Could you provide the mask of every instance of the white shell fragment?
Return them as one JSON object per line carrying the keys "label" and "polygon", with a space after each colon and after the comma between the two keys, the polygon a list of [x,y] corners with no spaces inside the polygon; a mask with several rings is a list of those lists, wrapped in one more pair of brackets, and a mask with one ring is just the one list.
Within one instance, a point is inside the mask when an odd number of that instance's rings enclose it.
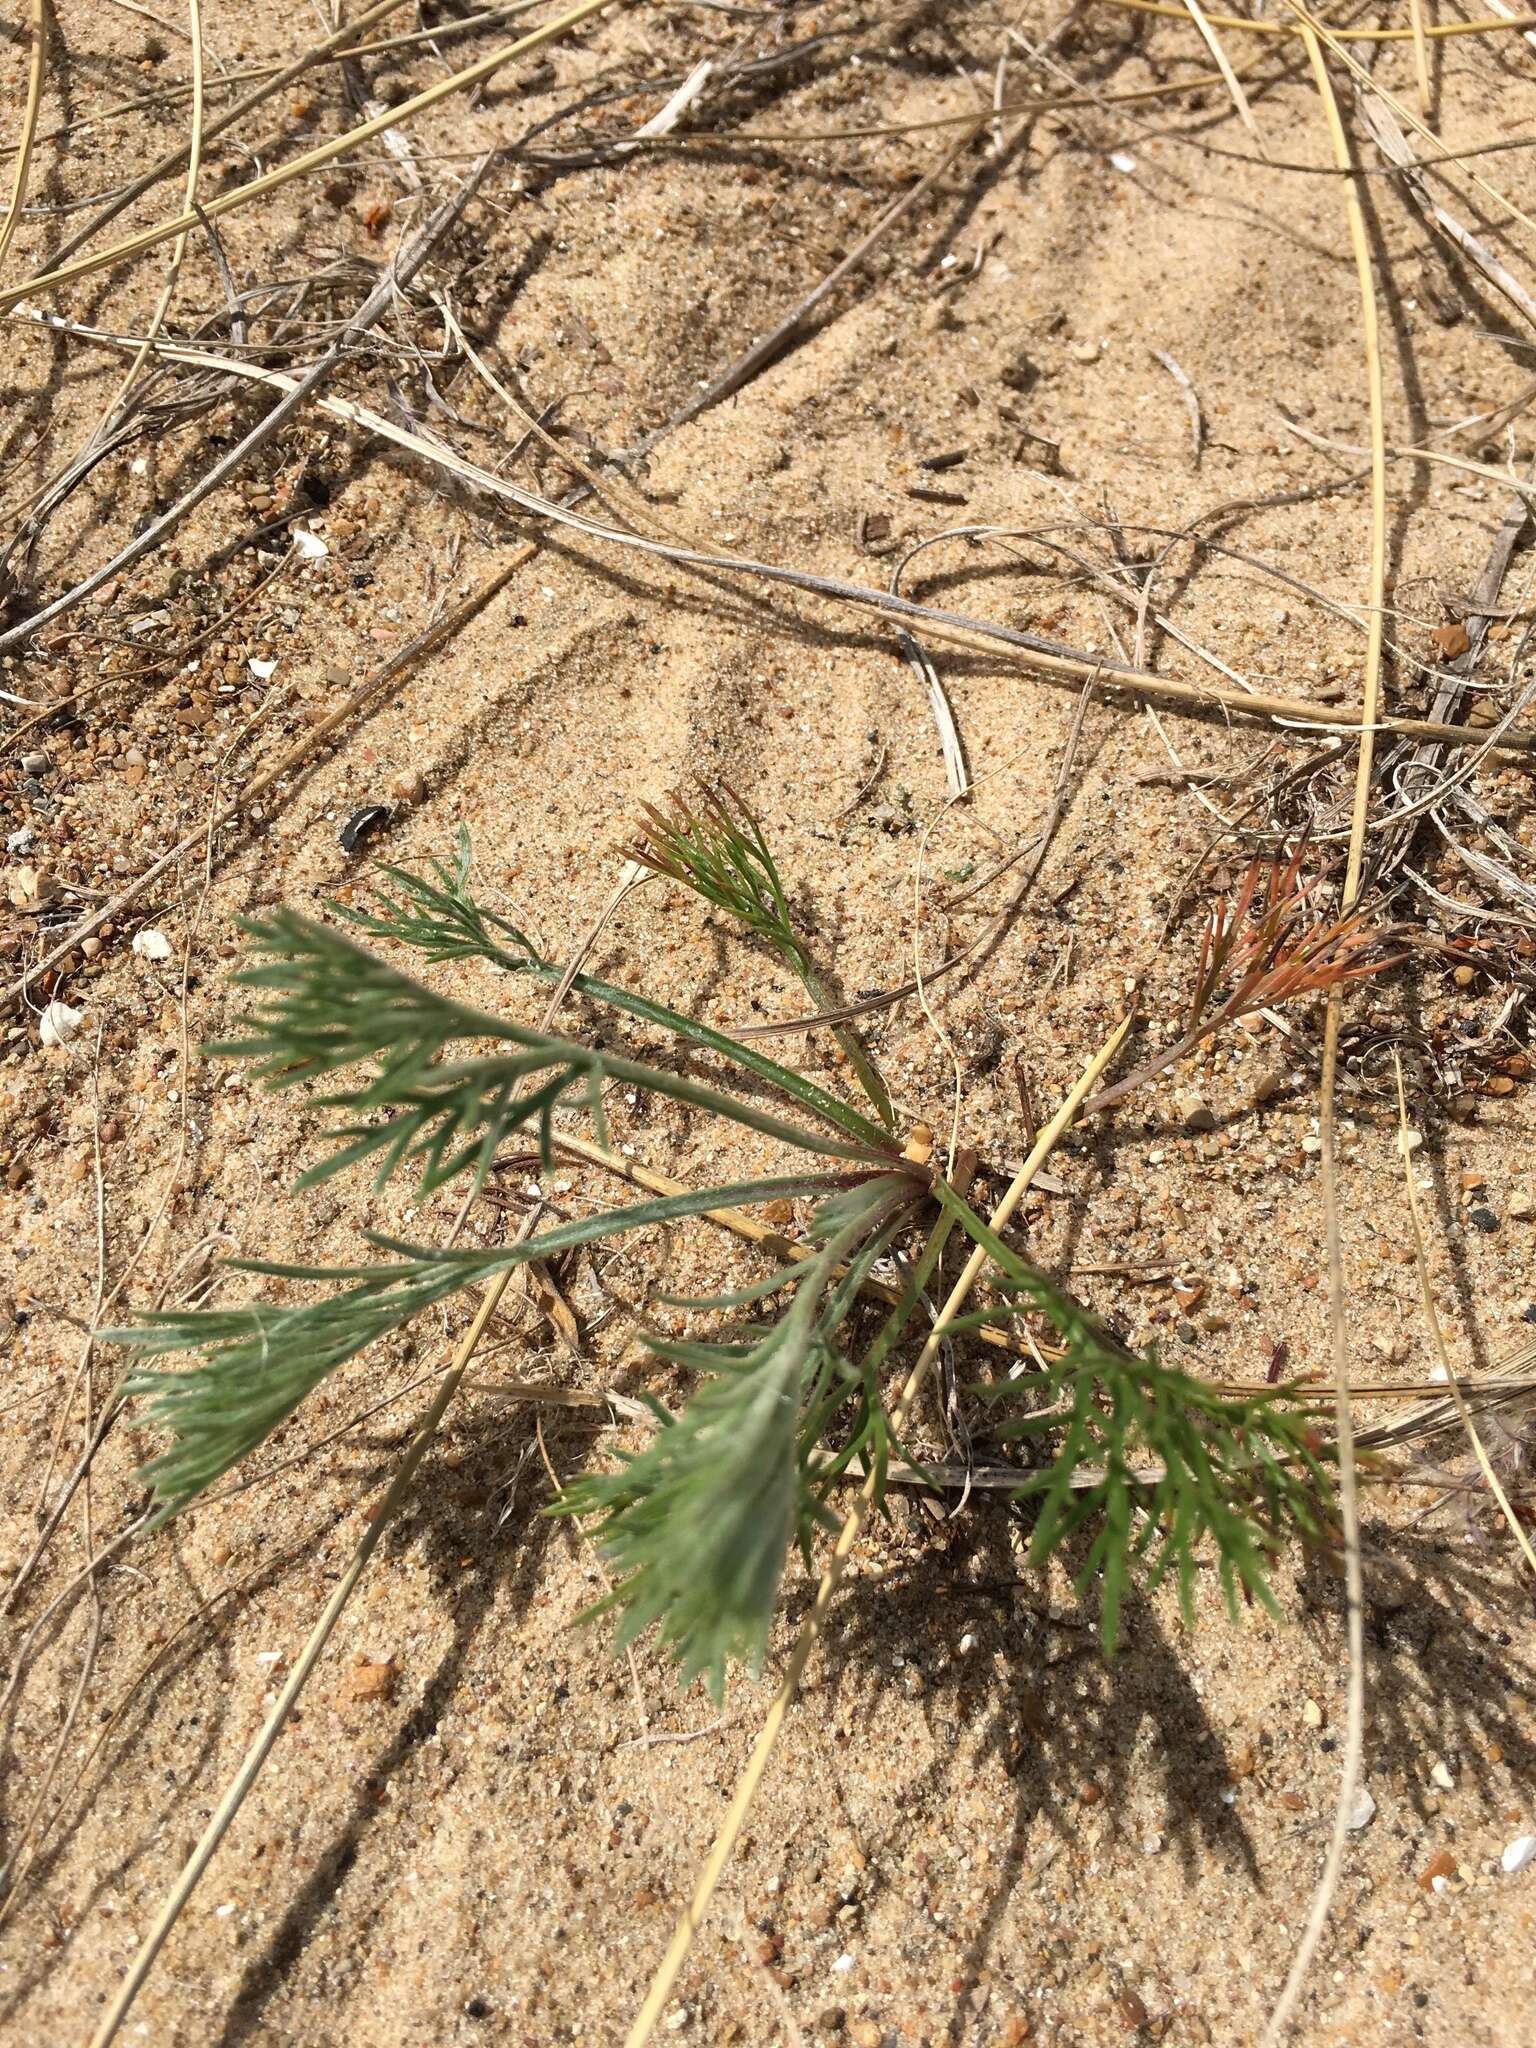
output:
{"label": "white shell fragment", "polygon": [[268,681],[275,671],[277,664],[276,659],[262,659],[255,657],[248,657],[247,666],[253,677],[260,681]]}
{"label": "white shell fragment", "polygon": [[140,930],[132,940],[131,950],[139,957],[153,961],[163,961],[171,958],[173,949],[170,942],[158,928],[147,927]]}
{"label": "white shell fragment", "polygon": [[1526,1834],[1514,1838],[1506,1845],[1501,1856],[1501,1867],[1504,1873],[1513,1875],[1523,1870],[1536,1860],[1536,1835]]}
{"label": "white shell fragment", "polygon": [[293,541],[296,552],[302,560],[313,561],[325,558],[329,553],[328,545],[320,536],[303,527],[295,527],[293,531]]}
{"label": "white shell fragment", "polygon": [[64,1046],[75,1036],[83,1020],[84,1013],[58,1000],[51,1001],[42,1014],[39,1030],[42,1043],[48,1046]]}

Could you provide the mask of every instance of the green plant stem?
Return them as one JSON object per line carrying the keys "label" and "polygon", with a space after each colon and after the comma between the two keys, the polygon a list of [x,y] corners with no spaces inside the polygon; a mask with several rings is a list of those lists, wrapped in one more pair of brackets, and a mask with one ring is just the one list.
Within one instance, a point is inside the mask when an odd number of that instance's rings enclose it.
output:
{"label": "green plant stem", "polygon": [[[875,1107],[883,1125],[889,1130],[894,1128],[894,1111],[885,1083],[856,1031],[845,1022],[831,1027],[833,1037],[848,1059],[860,1084]],[[796,965],[799,977],[817,1011],[834,1008],[829,992],[802,954]]]}

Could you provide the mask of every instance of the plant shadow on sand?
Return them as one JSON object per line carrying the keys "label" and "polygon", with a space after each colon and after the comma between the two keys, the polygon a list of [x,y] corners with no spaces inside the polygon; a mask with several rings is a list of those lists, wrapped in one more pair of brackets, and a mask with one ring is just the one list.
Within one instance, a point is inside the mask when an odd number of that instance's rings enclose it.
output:
{"label": "plant shadow on sand", "polygon": [[[870,1686],[891,1685],[893,1653],[900,1647],[921,1673],[921,1694],[911,1707],[936,1741],[933,1760],[914,1771],[873,1836],[867,1822],[856,1830],[869,1863],[862,1894],[867,1906],[885,1889],[905,1890],[903,1812],[947,1806],[990,1764],[1004,1772],[987,1868],[1002,1872],[972,1923],[955,1980],[971,1990],[985,1970],[1001,1971],[1009,1909],[1053,1862],[1057,1846],[1032,1840],[1040,1823],[1061,1846],[1081,1835],[1087,1806],[1138,1855],[1151,1826],[1182,1866],[1192,1896],[1204,1861],[1218,1860],[1232,1881],[1264,1893],[1267,1879],[1233,1784],[1282,1775],[1296,1729],[1260,1726],[1256,1744],[1237,1745],[1215,1722],[1193,1674],[1189,1637],[1165,1600],[1126,1599],[1118,1655],[1101,1656],[1092,1605],[1054,1604],[1063,1581],[1020,1569],[1004,1516],[984,1511],[950,1538],[955,1574],[920,1558],[871,1585],[855,1582],[831,1626],[824,1689],[798,1710],[829,1712],[825,1700],[867,1717]],[[1536,1664],[1517,1648],[1513,1630],[1481,1636],[1471,1615],[1509,1607],[1507,1560],[1434,1535],[1396,1533],[1390,1575],[1368,1573],[1366,1785],[1375,1787],[1383,1825],[1402,1837],[1405,1870],[1423,1860],[1431,1762],[1448,1756],[1489,1814],[1496,1804],[1488,1751],[1524,1786],[1536,1785],[1536,1750],[1516,1712],[1536,1683]],[[1343,1671],[1343,1591],[1325,1563],[1303,1561],[1295,1572],[1295,1614],[1280,1622],[1250,1608],[1240,1625],[1244,1632],[1298,1629],[1298,1665]],[[1298,1814],[1293,1831],[1311,1836],[1320,1867],[1332,1812]],[[955,2048],[974,2015],[962,1992],[941,2039]],[[952,1654],[961,1633],[972,1639],[965,1655]]]}

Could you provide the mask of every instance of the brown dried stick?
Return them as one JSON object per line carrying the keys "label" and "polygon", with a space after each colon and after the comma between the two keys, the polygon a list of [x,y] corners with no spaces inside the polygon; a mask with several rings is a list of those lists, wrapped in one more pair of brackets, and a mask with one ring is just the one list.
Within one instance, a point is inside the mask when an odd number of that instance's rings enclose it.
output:
{"label": "brown dried stick", "polygon": [[[1343,1541],[1348,1664],[1343,1755],[1329,1845],[1293,1960],[1264,2033],[1264,2048],[1280,2048],[1328,1921],[1341,1870],[1363,1761],[1365,1734],[1364,1580],[1353,1417],[1349,1396],[1349,1347],[1337,1177],[1335,1107],[1342,1004],[1338,982],[1327,991],[1320,1098],[1321,1163],[1329,1280],[1329,1317],[1334,1367],[1339,1506]],[[1338,170],[1345,175],[1347,225],[1360,296],[1362,346],[1369,397],[1371,464],[1371,543],[1368,630],[1350,840],[1339,910],[1347,919],[1360,900],[1383,654],[1387,556],[1384,396],[1373,266],[1353,158],[1322,48],[1323,37],[1336,52],[1338,47],[1301,0],[1287,0],[1302,33]]]}

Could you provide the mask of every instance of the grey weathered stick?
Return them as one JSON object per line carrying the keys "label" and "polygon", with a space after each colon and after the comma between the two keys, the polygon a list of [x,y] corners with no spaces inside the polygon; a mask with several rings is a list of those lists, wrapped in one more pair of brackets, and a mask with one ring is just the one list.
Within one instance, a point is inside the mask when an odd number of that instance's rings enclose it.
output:
{"label": "grey weathered stick", "polygon": [[[1200,715],[1216,710],[1246,719],[1288,722],[1312,734],[1359,736],[1360,707],[1320,706],[1305,699],[1180,680],[1114,664],[1012,627],[918,603],[890,592],[732,553],[680,545],[612,525],[523,488],[392,419],[353,401],[321,396],[316,406],[332,417],[375,434],[492,496],[589,537],[710,574],[745,575],[918,624],[926,636],[985,654],[1008,648],[1021,666],[1041,680],[1077,688],[1090,681],[1107,695],[1129,693]],[[1536,729],[1511,726],[1488,735],[1428,719],[1383,715],[1370,728],[1459,748],[1481,746],[1508,752],[1536,752]],[[213,368],[291,392],[294,384],[284,372],[177,344],[157,344],[157,352],[170,360]],[[114,346],[130,345],[111,334],[35,313],[42,322]]]}
{"label": "grey weathered stick", "polygon": [[75,608],[101,586],[156,549],[194,509],[224,483],[299,410],[344,361],[354,342],[369,330],[393,303],[396,291],[409,282],[472,199],[491,161],[489,153],[478,158],[460,187],[444,201],[406,244],[368,298],[313,366],[249,433],[190,487],[177,502],[109,560],[30,619],[0,635],[0,655],[20,648],[34,633]]}

